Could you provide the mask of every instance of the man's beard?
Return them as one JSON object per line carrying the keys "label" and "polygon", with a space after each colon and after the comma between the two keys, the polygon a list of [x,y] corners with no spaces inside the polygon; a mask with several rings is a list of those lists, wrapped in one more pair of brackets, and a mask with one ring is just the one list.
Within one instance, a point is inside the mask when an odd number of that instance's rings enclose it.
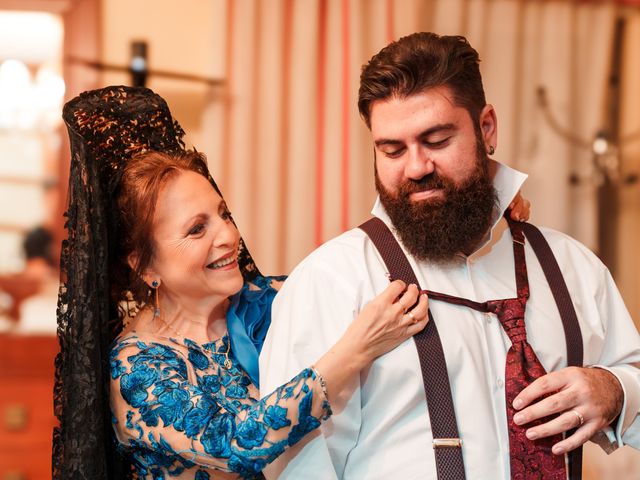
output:
{"label": "man's beard", "polygon": [[[410,254],[419,260],[428,260],[440,263],[449,263],[460,253],[469,254],[475,250],[490,228],[494,206],[497,204],[497,196],[487,170],[488,162],[483,150],[478,149],[476,171],[460,186],[456,186],[452,180],[439,175],[435,171],[419,180],[409,180],[399,186],[397,195],[393,195],[381,183],[376,169],[375,178],[376,186],[381,202],[389,216],[403,244]],[[412,202],[409,197],[411,193],[433,188],[442,189],[443,197],[437,199]]]}

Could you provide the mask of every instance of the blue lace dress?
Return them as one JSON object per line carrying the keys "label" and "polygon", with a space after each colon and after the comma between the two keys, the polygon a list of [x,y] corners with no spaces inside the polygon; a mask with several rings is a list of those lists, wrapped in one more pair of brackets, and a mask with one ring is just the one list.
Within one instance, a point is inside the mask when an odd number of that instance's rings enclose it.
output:
{"label": "blue lace dress", "polygon": [[[312,430],[332,413],[319,381],[311,369],[305,369],[289,382],[261,400],[254,382],[245,370],[253,370],[250,364],[244,369],[237,357],[247,356],[241,345],[234,351],[235,343],[227,336],[206,344],[198,344],[187,339],[167,338],[160,335],[131,331],[116,340],[111,351],[111,403],[115,433],[120,447],[131,456],[138,479],[174,479],[263,478],[261,472],[266,465]],[[252,341],[256,351],[249,360],[257,373],[257,357],[270,320],[270,306],[276,291],[269,286],[269,279],[261,279],[258,290],[247,285],[233,299],[227,317],[230,330],[235,337],[230,318],[247,326],[244,330],[251,333],[243,339]],[[231,368],[225,367],[227,349]]]}

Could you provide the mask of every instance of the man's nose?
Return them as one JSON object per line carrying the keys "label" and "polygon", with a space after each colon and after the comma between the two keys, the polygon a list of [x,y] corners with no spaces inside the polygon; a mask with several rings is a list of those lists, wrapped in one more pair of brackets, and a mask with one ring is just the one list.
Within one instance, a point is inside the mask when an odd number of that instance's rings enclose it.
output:
{"label": "man's nose", "polygon": [[408,150],[408,155],[407,162],[405,166],[405,176],[411,179],[418,180],[430,174],[434,171],[435,167],[434,163],[429,154],[422,147]]}

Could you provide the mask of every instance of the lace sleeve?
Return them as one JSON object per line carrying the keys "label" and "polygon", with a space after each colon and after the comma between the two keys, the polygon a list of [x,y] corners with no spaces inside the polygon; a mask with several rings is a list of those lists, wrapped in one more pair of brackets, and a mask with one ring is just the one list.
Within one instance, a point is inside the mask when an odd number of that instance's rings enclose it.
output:
{"label": "lace sleeve", "polygon": [[202,353],[190,349],[187,358],[179,351],[167,345],[133,340],[117,344],[111,354],[111,392],[114,427],[120,443],[137,452],[146,452],[148,465],[161,465],[168,470],[175,472],[198,465],[248,476],[257,474],[287,448],[320,425],[320,420],[327,418],[331,411],[319,380],[311,369],[305,369],[290,381],[260,401],[250,399],[248,392],[250,381],[246,375],[235,376],[222,369],[211,375],[194,375],[189,369],[206,368]]}

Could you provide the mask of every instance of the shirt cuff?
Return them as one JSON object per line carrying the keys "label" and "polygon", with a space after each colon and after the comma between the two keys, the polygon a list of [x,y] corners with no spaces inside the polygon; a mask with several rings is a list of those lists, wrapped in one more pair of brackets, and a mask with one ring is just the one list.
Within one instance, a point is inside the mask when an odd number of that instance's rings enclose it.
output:
{"label": "shirt cuff", "polygon": [[[623,436],[626,431],[637,418],[640,407],[640,394],[635,375],[628,372],[625,366],[619,366],[609,367],[601,365],[593,365],[589,367],[599,368],[606,370],[613,374],[617,379],[623,391],[623,403],[622,408],[616,422],[600,430],[605,435],[598,435],[599,431],[591,440],[598,444],[608,453],[620,447],[624,446]],[[609,445],[606,444],[608,440]]]}

